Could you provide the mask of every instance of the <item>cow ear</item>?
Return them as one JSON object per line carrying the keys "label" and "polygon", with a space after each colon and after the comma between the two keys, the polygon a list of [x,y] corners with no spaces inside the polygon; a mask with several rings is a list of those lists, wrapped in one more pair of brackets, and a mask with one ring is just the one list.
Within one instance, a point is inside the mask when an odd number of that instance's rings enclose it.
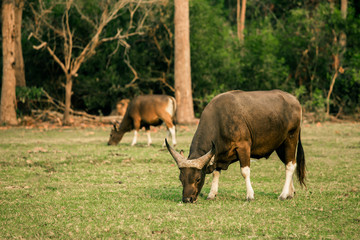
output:
{"label": "cow ear", "polygon": [[200,169],[201,169],[210,162],[210,161],[215,154],[215,145],[212,141],[212,149],[207,153],[201,157],[197,159],[196,160],[197,164],[197,168]]}

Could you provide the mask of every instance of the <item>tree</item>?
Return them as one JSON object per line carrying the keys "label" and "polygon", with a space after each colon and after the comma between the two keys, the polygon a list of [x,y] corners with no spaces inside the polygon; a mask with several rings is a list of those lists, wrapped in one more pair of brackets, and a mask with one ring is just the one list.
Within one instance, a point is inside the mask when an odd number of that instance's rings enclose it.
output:
{"label": "tree", "polygon": [[16,86],[15,69],[15,19],[14,0],[2,0],[2,39],[3,61],[3,73],[2,84],[1,101],[0,118],[0,122],[13,125],[17,125],[16,113],[15,111],[16,103],[15,84]]}
{"label": "tree", "polygon": [[[340,31],[340,33],[338,37],[334,28],[332,31],[334,37],[333,41],[333,45],[334,45],[336,49],[332,56],[333,60],[333,68],[334,72],[331,81],[328,93],[326,99],[326,114],[328,118],[330,114],[330,98],[333,91],[334,85],[339,73],[344,73],[344,70],[342,66],[343,56],[345,52],[346,48],[346,35],[344,31]],[[341,0],[341,16],[344,21],[346,20],[347,12],[347,0]]]}
{"label": "tree", "polygon": [[25,76],[25,69],[22,50],[21,37],[22,19],[22,15],[24,7],[24,0],[15,0],[15,68],[16,82],[16,86],[23,87],[27,86],[26,85]]}
{"label": "tree", "polygon": [[195,120],[194,114],[192,93],[191,78],[190,55],[190,47],[189,24],[189,0],[174,0],[175,8],[174,24],[175,26],[175,93],[175,97],[177,101],[177,121],[184,124],[191,123]]}
{"label": "tree", "polygon": [[[135,1],[131,0],[113,1],[107,1],[101,4],[102,9],[100,18],[95,20],[86,15],[82,10],[81,6],[73,2],[73,0],[67,0],[60,4],[64,6],[64,12],[61,17],[61,22],[59,26],[51,23],[50,15],[53,9],[57,7],[56,4],[46,7],[43,2],[39,0],[40,6],[38,10],[31,6],[37,23],[29,38],[34,37],[41,44],[33,48],[39,50],[45,48],[62,69],[65,75],[65,85],[64,83],[65,92],[64,125],[70,124],[71,100],[72,90],[74,77],[78,77],[78,72],[82,64],[96,53],[95,49],[103,43],[111,41],[117,41],[127,49],[130,47],[126,41],[126,39],[133,36],[142,34],[141,29],[144,23],[147,14],[146,12],[135,27],[134,15],[139,8],[143,3],[151,3],[151,1]],[[70,19],[71,11],[79,15],[82,21],[84,21],[90,26],[91,38],[84,44],[84,38],[80,42],[75,35],[75,31],[71,27]],[[104,36],[103,32],[107,25],[124,13],[129,13],[129,23],[125,32],[121,29],[118,29],[116,34],[112,36]],[[56,42],[52,48],[50,42],[43,40],[42,30],[46,29],[62,40],[62,52],[56,52]],[[79,47],[82,50],[78,51]],[[130,68],[130,63],[127,62]]]}
{"label": "tree", "polygon": [[244,32],[243,34],[245,27],[245,22],[246,4],[246,0],[242,0],[241,4],[241,8],[240,5],[240,0],[237,0],[237,30],[238,38],[242,43],[244,40]]}

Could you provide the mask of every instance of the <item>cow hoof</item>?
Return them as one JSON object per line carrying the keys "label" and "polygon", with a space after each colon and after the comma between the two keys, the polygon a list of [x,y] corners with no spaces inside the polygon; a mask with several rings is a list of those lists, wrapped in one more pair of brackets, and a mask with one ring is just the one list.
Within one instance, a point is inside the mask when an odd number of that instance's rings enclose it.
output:
{"label": "cow hoof", "polygon": [[209,195],[207,198],[207,200],[215,200],[217,195]]}
{"label": "cow hoof", "polygon": [[289,199],[292,199],[293,197],[294,196],[288,195],[289,196],[284,196],[280,195],[278,199],[282,201]]}
{"label": "cow hoof", "polygon": [[247,197],[246,200],[250,202],[253,201],[254,201],[254,197]]}
{"label": "cow hoof", "polygon": [[253,201],[254,199],[254,192],[252,191],[248,193],[247,192],[246,200],[249,201]]}

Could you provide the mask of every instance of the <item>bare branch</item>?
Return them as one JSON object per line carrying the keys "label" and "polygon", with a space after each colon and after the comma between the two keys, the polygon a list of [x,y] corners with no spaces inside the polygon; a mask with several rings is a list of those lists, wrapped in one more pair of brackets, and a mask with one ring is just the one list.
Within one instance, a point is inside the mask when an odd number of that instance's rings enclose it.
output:
{"label": "bare branch", "polygon": [[126,58],[125,56],[124,61],[130,69],[134,75],[134,78],[130,81],[131,82],[127,84],[126,83],[125,88],[128,88],[134,85],[135,81],[139,79],[138,74],[135,69],[134,69],[130,63],[129,58],[128,60],[128,56],[126,53]]}
{"label": "bare branch", "polygon": [[73,37],[72,33],[70,29],[69,20],[69,11],[71,7],[72,3],[72,0],[69,1],[67,1],[66,5],[67,3],[65,14],[65,25],[66,27],[64,29],[65,34],[64,34],[68,40],[65,39],[65,43],[69,42],[68,43],[68,49],[64,49],[65,53],[64,55],[65,57],[65,61],[66,69],[70,69],[70,65],[72,56],[73,42]]}
{"label": "bare branch", "polygon": [[158,78],[152,78],[151,80],[159,81],[167,87],[173,92],[175,92],[175,89],[168,83],[167,83],[165,74],[163,71],[163,76]]}
{"label": "bare branch", "polygon": [[34,49],[37,50],[41,49],[42,48],[48,44],[46,42],[42,42],[41,44],[37,46],[33,46]]}
{"label": "bare branch", "polygon": [[39,0],[39,4],[41,9],[41,12],[39,13],[34,9],[33,4],[29,4],[31,9],[31,10],[36,18],[36,22],[35,20],[36,26],[36,32],[37,32],[41,24],[42,21],[46,27],[50,29],[56,34],[62,37],[64,37],[63,34],[64,34],[61,30],[56,28],[46,20],[46,15],[52,13],[52,11],[55,6],[55,5],[50,7],[49,9],[45,9],[45,11],[42,7],[41,0]]}
{"label": "bare branch", "polygon": [[80,14],[81,18],[82,19],[89,23],[92,27],[96,29],[97,27],[95,23],[88,17],[84,14],[83,13],[79,7],[76,3],[73,3],[74,6],[78,13]]}
{"label": "bare branch", "polygon": [[37,50],[41,49],[41,48],[46,46],[46,48],[50,54],[54,59],[60,66],[64,72],[65,73],[67,73],[68,72],[64,65],[61,61],[56,55],[52,49],[46,44],[48,43],[42,40],[36,35],[32,33],[29,36],[29,38],[33,37],[38,40],[41,44],[38,46],[33,46],[33,48]]}

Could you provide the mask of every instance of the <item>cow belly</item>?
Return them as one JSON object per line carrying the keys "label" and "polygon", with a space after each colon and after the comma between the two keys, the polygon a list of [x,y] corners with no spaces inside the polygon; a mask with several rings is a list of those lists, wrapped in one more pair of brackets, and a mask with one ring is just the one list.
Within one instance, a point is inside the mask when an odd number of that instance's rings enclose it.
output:
{"label": "cow belly", "polygon": [[154,126],[158,126],[162,124],[164,122],[160,119],[154,119],[156,120],[146,121],[141,121],[141,127],[146,126],[150,126],[148,125]]}
{"label": "cow belly", "polygon": [[235,159],[231,161],[218,161],[216,164],[216,169],[218,170],[222,169],[220,170],[227,170],[230,164],[231,164],[238,161],[239,160]]}
{"label": "cow belly", "polygon": [[274,151],[273,149],[272,151],[265,153],[251,153],[251,158],[259,159],[264,157],[264,158],[268,159],[270,156]]}
{"label": "cow belly", "polygon": [[216,169],[227,170],[230,164],[231,164],[238,161],[238,159],[236,155],[230,153],[235,152],[233,149],[233,151],[225,152],[226,153],[221,153],[214,157],[217,159],[215,160],[216,164]]}

